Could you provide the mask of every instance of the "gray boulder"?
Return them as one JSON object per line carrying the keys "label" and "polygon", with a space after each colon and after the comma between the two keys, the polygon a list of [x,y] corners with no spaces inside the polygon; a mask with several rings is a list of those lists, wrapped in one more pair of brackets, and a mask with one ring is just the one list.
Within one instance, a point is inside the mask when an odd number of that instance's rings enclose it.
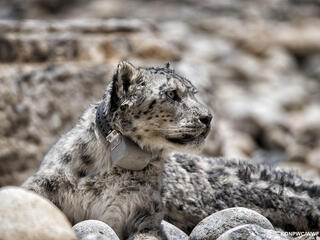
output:
{"label": "gray boulder", "polygon": [[275,231],[273,230],[265,229],[257,225],[253,224],[249,224],[245,225],[242,225],[231,229],[222,234],[217,240],[239,240],[243,239],[250,240],[287,240],[288,238],[279,234]]}
{"label": "gray boulder", "polygon": [[49,201],[33,192],[17,187],[5,187],[0,189],[0,232],[1,240],[44,240],[42,239],[51,240],[76,240],[76,234],[72,229],[71,225],[63,213]]}
{"label": "gray boulder", "polygon": [[185,233],[181,230],[175,226],[170,223],[167,222],[163,220],[161,224],[165,235],[166,235],[167,239],[168,240],[188,240],[188,237],[186,233]]}
{"label": "gray boulder", "polygon": [[101,221],[95,220],[88,220],[80,222],[73,226],[73,228],[76,233],[79,240],[119,240],[119,238],[110,226],[109,226],[105,223]]}
{"label": "gray boulder", "polygon": [[229,208],[215,213],[207,217],[200,222],[193,230],[190,235],[190,240],[214,240],[218,238],[222,234],[230,229],[241,225],[248,224],[255,224],[263,228],[268,229],[274,229],[272,225],[267,218],[254,211],[250,209],[239,207]]}

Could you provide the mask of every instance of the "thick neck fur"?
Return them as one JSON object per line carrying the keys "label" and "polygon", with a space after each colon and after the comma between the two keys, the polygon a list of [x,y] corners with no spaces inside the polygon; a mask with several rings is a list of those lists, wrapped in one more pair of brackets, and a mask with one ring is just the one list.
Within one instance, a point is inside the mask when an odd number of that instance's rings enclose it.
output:
{"label": "thick neck fur", "polygon": [[[100,103],[90,105],[88,109],[83,114],[75,126],[68,132],[53,146],[45,157],[42,163],[39,172],[45,172],[48,174],[53,175],[57,172],[63,173],[68,181],[72,182],[75,184],[84,177],[89,176],[101,176],[115,169],[112,165],[110,155],[109,144],[96,125],[96,115],[97,109]],[[163,161],[162,152],[152,152],[151,159],[147,159],[149,163],[146,168],[152,170],[155,174],[160,176],[163,168]],[[109,113],[110,107],[110,92],[111,86],[110,84],[103,99],[106,103],[106,111],[105,109],[106,118],[110,120],[110,124],[114,130],[114,125],[111,121],[112,117]],[[125,171],[127,170],[119,167],[116,167],[116,170]]]}
{"label": "thick neck fur", "polygon": [[[53,153],[58,151],[60,155],[66,162],[72,160],[70,169],[69,170],[71,175],[79,176],[80,177],[90,175],[103,174],[110,171],[112,164],[110,154],[109,144],[96,125],[96,113],[100,103],[90,106],[83,114],[80,119],[71,131],[65,134],[65,137],[61,138],[59,142],[49,151]],[[111,104],[112,100],[111,96],[112,92],[112,84],[110,84],[107,89],[103,101],[105,101],[105,106],[104,113],[109,125],[115,130],[115,124],[112,123],[112,114],[111,110],[115,106]],[[148,159],[151,165],[157,164],[162,170],[163,161],[158,161],[162,158],[160,152],[153,152],[151,159]],[[47,161],[46,160],[42,163],[42,167],[46,166],[52,159]],[[52,154],[47,154],[52,158]],[[73,152],[69,151],[73,148]],[[66,150],[64,152],[60,150]]]}
{"label": "thick neck fur", "polygon": [[[73,134],[66,133],[70,136],[70,140],[68,137],[65,144],[74,144],[78,145],[77,147],[72,149],[77,149],[77,151],[73,153],[73,160],[77,159],[79,161],[72,161],[72,169],[74,174],[81,175],[103,174],[111,169],[112,165],[111,161],[110,154],[109,144],[98,128],[96,127],[95,118],[98,104],[94,104],[83,114],[80,120],[75,127],[71,131]],[[153,161],[159,158],[161,154],[153,154],[152,160],[150,160],[150,164],[159,164],[158,161]],[[77,132],[77,136],[73,135]]]}

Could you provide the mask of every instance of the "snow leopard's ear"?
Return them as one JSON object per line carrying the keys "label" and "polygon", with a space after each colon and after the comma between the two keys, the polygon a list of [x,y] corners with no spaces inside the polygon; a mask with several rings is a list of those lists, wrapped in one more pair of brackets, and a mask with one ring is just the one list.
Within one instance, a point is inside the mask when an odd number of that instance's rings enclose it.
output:
{"label": "snow leopard's ear", "polygon": [[135,83],[134,82],[137,78],[139,74],[139,70],[134,67],[131,63],[124,61],[123,61],[118,64],[117,71],[114,78],[114,86],[116,87],[116,91],[119,98],[120,99],[122,99],[126,94],[131,84]]}
{"label": "snow leopard's ear", "polygon": [[130,63],[125,61],[122,61],[118,64],[116,72],[113,77],[112,81],[111,100],[111,109],[112,111],[117,109],[117,108],[120,104],[121,100],[125,98],[126,95],[131,84],[133,84],[138,77],[139,75],[139,70],[136,68]]}

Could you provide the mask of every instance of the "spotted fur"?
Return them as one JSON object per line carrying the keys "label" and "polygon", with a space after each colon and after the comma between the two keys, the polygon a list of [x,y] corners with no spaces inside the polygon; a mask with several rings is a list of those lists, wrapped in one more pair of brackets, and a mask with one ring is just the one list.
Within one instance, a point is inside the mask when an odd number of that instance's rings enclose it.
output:
{"label": "spotted fur", "polygon": [[320,227],[320,186],[315,184],[311,181],[305,180],[295,173],[273,168],[266,166],[235,159],[215,158],[207,158],[196,155],[181,153],[174,153],[168,157],[165,164],[164,177],[164,185],[166,186],[164,194],[164,199],[166,206],[165,219],[171,222],[182,229],[186,232],[190,232],[197,223],[207,216],[217,211],[232,207],[246,207],[257,211],[268,218],[275,226],[287,231],[319,231]]}
{"label": "spotted fur", "polygon": [[[195,96],[197,91],[190,81],[178,75],[171,68],[140,68],[135,71],[128,71],[132,72],[135,84],[124,83],[125,87],[114,85],[119,95],[128,94],[127,98],[120,101],[116,97],[112,102],[115,106],[120,105],[113,115],[112,122],[117,130],[118,128],[124,135],[128,135],[140,145],[144,149],[154,151],[170,151],[180,149],[185,149],[187,144],[189,148],[197,149],[203,142],[208,133],[212,117],[207,108],[198,102]],[[123,81],[128,81],[128,74],[125,74]]]}

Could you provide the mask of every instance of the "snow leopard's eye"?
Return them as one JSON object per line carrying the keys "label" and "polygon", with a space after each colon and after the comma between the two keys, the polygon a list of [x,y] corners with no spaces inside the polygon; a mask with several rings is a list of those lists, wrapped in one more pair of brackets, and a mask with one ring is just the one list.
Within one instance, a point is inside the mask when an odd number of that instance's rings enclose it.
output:
{"label": "snow leopard's eye", "polygon": [[166,92],[166,96],[170,99],[174,101],[180,101],[181,99],[178,94],[177,90],[174,90]]}

